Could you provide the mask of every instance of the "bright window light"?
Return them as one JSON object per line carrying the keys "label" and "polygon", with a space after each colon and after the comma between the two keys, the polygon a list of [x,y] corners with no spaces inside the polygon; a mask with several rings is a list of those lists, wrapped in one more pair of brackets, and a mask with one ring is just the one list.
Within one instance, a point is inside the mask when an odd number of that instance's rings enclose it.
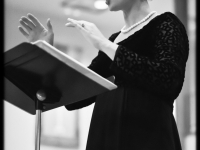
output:
{"label": "bright window light", "polygon": [[105,4],[105,0],[98,0],[94,2],[94,7],[97,9],[107,9],[108,7],[106,3]]}

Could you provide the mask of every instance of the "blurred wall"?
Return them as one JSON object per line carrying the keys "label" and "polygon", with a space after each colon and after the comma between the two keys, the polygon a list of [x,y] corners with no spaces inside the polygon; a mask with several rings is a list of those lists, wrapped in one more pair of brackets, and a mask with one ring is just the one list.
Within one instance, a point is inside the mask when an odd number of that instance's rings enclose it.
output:
{"label": "blurred wall", "polygon": [[186,28],[188,34],[189,42],[189,56],[186,68],[186,72],[185,81],[182,91],[178,99],[177,104],[177,123],[180,137],[183,149],[184,150],[195,150],[196,148],[196,91],[195,87],[196,81],[196,75],[195,77],[196,69],[195,71],[196,66],[195,61],[196,63],[195,57],[196,59],[196,4],[195,6],[196,1],[194,0],[175,0],[175,12],[176,14],[184,24]]}

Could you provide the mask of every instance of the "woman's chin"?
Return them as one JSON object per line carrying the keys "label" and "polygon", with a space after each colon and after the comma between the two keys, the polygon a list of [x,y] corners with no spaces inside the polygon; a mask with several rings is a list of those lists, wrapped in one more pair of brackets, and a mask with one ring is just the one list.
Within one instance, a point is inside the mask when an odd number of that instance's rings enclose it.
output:
{"label": "woman's chin", "polygon": [[109,11],[120,11],[117,9],[109,8]]}
{"label": "woman's chin", "polygon": [[115,7],[111,5],[108,5],[108,9],[111,11],[118,11],[120,10]]}

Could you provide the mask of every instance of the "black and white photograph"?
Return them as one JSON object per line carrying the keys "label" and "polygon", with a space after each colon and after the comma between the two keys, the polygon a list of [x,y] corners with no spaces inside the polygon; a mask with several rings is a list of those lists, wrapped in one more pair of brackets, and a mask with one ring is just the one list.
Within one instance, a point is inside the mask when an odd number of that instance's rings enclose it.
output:
{"label": "black and white photograph", "polygon": [[4,0],[4,7],[4,74],[3,79],[4,83],[3,112],[3,146],[4,150],[198,150],[197,101],[197,35],[197,0]]}

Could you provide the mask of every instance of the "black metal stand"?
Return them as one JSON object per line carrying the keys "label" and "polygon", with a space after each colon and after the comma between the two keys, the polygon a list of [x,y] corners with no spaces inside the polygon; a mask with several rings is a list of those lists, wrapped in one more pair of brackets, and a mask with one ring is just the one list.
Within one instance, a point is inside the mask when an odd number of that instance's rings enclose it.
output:
{"label": "black metal stand", "polygon": [[43,90],[39,90],[36,94],[36,127],[35,132],[36,130],[35,137],[35,150],[40,150],[40,146],[41,132],[41,118],[42,106],[43,108],[42,104],[42,100],[43,102],[46,98],[46,95],[44,91]]}

